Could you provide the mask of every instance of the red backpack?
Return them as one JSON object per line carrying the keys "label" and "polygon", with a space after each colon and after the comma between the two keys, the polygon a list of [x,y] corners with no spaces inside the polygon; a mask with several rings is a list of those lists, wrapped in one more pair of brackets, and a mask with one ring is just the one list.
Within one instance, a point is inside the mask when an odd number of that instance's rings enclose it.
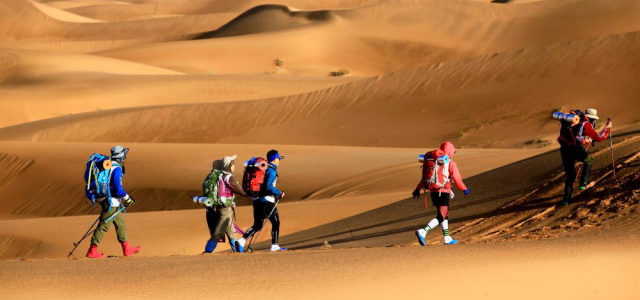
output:
{"label": "red backpack", "polygon": [[249,197],[256,198],[258,197],[262,185],[264,181],[265,174],[268,167],[267,161],[263,158],[257,157],[259,158],[254,157],[245,163],[245,167],[242,184],[242,187],[244,191]]}
{"label": "red backpack", "polygon": [[425,154],[423,166],[423,186],[425,189],[438,188],[442,191],[450,181],[449,167],[450,159],[442,150],[434,150]]}

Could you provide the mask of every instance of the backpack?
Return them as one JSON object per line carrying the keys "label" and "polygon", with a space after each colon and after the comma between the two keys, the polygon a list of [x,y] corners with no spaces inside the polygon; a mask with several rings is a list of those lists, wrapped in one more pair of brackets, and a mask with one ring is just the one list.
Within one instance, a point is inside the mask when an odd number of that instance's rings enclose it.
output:
{"label": "backpack", "polygon": [[268,167],[268,162],[263,158],[257,157],[259,158],[254,157],[245,163],[245,168],[243,176],[242,187],[244,191],[249,197],[254,198],[258,198],[261,187],[264,181],[266,171]]}
{"label": "backpack", "polygon": [[438,188],[442,191],[450,181],[449,165],[451,160],[442,150],[437,150],[426,153],[423,165],[423,187],[427,189]]}
{"label": "backpack", "polygon": [[112,162],[109,157],[94,152],[89,158],[86,163],[86,168],[84,176],[86,185],[85,194],[88,199],[91,200],[93,205],[95,205],[95,200],[103,198],[110,198],[110,182],[112,167]]}
{"label": "backpack", "polygon": [[219,193],[220,183],[224,171],[216,169],[209,173],[205,179],[202,185],[203,192],[203,196],[209,198],[213,200],[213,206],[217,206],[221,205],[221,198]]}
{"label": "backpack", "polygon": [[572,109],[571,113],[577,114],[580,118],[580,122],[576,124],[563,120],[559,122],[561,123],[560,134],[558,140],[561,145],[570,146],[581,144],[584,138],[583,133],[585,122],[585,114],[578,110],[573,111]]}

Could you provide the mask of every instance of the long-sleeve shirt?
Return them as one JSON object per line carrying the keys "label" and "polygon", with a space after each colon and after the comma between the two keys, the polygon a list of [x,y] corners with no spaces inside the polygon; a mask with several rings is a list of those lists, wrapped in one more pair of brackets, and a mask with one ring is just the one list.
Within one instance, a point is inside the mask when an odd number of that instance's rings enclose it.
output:
{"label": "long-sleeve shirt", "polygon": [[265,201],[275,203],[276,197],[281,197],[282,193],[276,186],[278,174],[277,176],[277,167],[274,163],[270,163],[268,168],[265,173],[264,183],[261,188],[259,199],[261,201]]}
{"label": "long-sleeve shirt", "polygon": [[111,197],[110,201],[112,207],[120,206],[120,199],[128,195],[124,188],[122,184],[123,176],[124,175],[122,167],[118,163],[114,161],[112,167],[110,183],[110,191]]}
{"label": "long-sleeve shirt", "polygon": [[[587,136],[596,142],[599,142],[607,139],[610,133],[610,128],[605,128],[598,134],[593,127],[593,126],[590,122],[586,121],[584,122],[584,126],[582,129],[582,134],[578,136],[576,136],[576,140],[583,144],[587,143],[583,137]],[[580,125],[575,125],[578,126]]]}

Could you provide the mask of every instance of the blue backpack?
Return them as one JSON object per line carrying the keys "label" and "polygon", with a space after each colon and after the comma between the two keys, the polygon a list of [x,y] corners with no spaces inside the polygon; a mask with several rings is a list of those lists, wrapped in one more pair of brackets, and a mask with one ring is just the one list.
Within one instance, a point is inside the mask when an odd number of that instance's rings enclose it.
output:
{"label": "blue backpack", "polygon": [[86,164],[86,168],[84,177],[86,185],[85,194],[88,199],[91,200],[94,206],[96,199],[104,198],[109,199],[111,198],[110,193],[110,183],[112,164],[110,157],[95,153],[91,155]]}

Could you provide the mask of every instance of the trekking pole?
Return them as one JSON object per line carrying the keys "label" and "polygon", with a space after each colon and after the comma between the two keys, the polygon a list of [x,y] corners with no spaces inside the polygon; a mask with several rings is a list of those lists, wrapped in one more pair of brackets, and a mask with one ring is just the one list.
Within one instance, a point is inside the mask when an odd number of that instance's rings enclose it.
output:
{"label": "trekking pole", "polygon": [[256,242],[259,236],[259,235],[264,227],[264,225],[267,219],[269,219],[275,210],[279,201],[275,203],[274,207],[269,214],[264,220],[263,218],[263,223],[260,231],[259,231],[250,239],[249,244],[247,247],[247,249],[251,250],[253,253],[253,249],[251,247],[252,244],[255,239]]}
{"label": "trekking pole", "polygon": [[[613,150],[612,133],[612,128],[610,128],[610,134],[609,132],[610,141],[611,157],[612,161],[613,173],[614,181],[616,180],[615,165],[614,155]],[[612,122],[611,121],[610,117],[608,120],[608,123]]]}
{"label": "trekking pole", "polygon": [[99,222],[100,218],[100,216],[98,216],[98,217],[87,231],[79,241],[74,243],[74,247],[69,253],[67,257],[68,258],[72,256],[74,252],[84,239],[90,235],[96,230],[92,228]]}

